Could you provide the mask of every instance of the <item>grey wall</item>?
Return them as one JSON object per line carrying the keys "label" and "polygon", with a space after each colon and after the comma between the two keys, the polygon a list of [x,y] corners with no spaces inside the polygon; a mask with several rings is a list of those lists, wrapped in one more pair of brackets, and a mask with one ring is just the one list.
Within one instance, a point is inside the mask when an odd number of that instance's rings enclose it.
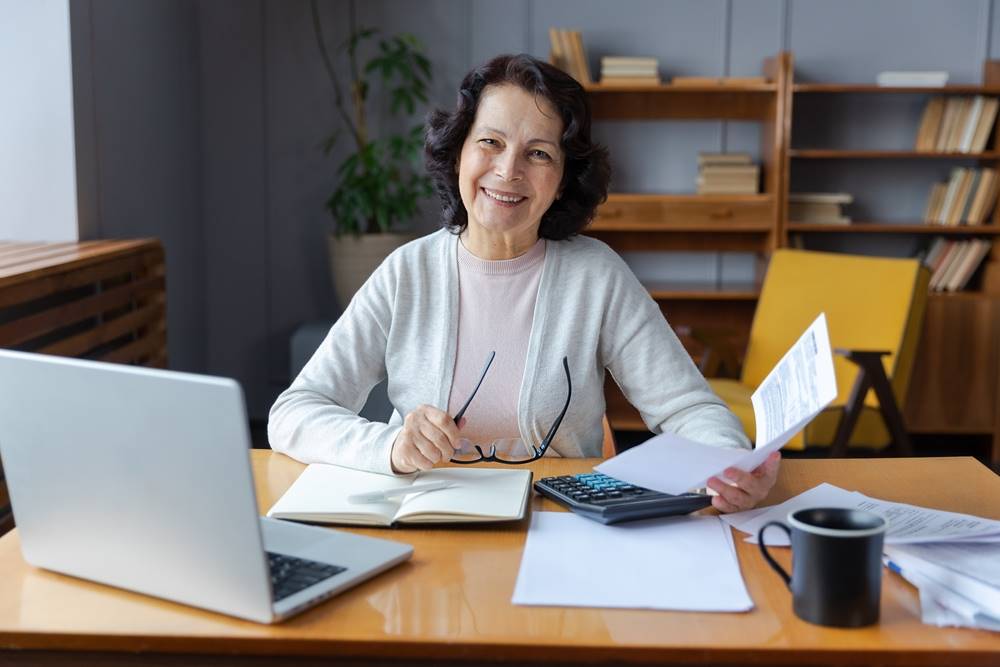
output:
{"label": "grey wall", "polygon": [[166,249],[168,304],[168,351],[172,368],[201,371],[206,366],[205,325],[205,245],[203,240],[201,111],[199,101],[200,60],[197,28],[199,6],[191,0],[76,0],[70,4],[76,118],[78,187],[80,191],[81,238],[158,237]]}
{"label": "grey wall", "polygon": [[[80,159],[96,158],[93,235],[158,235],[167,242],[170,291],[170,338],[173,363],[239,378],[246,388],[252,415],[263,416],[273,396],[287,384],[288,338],[299,323],[338,315],[327,272],[324,237],[331,224],[322,206],[333,186],[339,153],[324,158],[318,144],[337,125],[331,89],[319,61],[306,0],[180,0],[78,0],[74,4],[74,55],[78,39],[89,39],[91,68],[74,66],[77,80],[90,81],[89,103],[95,129],[77,143],[94,146]],[[359,21],[389,32],[412,31],[426,43],[435,67],[433,103],[451,105],[458,80],[472,66],[499,52],[522,51],[545,57],[550,26],[582,29],[592,71],[605,53],[658,56],[663,75],[755,75],[764,58],[786,49],[794,52],[797,80],[868,82],[884,69],[947,69],[954,82],[978,82],[984,58],[997,56],[1000,35],[995,0],[615,0],[428,0],[370,0],[359,3]],[[754,124],[707,122],[661,123],[600,123],[594,131],[612,149],[616,191],[691,192],[697,151],[757,150],[759,135]],[[835,110],[826,100],[797,100],[795,144],[902,147],[912,142],[923,101],[902,98],[896,108],[881,111],[863,98],[847,100]],[[922,209],[928,186],[947,166],[928,165],[844,165],[829,169],[796,165],[794,187],[801,189],[849,189],[859,196],[855,214],[906,220]],[[695,257],[633,258],[637,268],[699,278],[746,272],[749,265],[740,258]],[[346,35],[346,1],[320,2],[328,42],[336,44]],[[867,239],[864,250],[905,254],[914,250],[896,240]],[[419,224],[425,230],[436,228],[432,201]],[[393,125],[384,114],[375,114],[375,130]]]}

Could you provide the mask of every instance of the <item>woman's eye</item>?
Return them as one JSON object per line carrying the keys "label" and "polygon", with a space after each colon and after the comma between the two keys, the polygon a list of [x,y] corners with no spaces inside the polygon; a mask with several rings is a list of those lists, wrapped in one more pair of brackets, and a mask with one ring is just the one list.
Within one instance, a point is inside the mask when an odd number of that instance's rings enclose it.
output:
{"label": "woman's eye", "polygon": [[480,140],[480,142],[481,143],[491,146],[497,146],[498,142],[494,139],[490,138],[484,138]]}
{"label": "woman's eye", "polygon": [[545,160],[551,160],[551,156],[543,150],[537,149],[530,152],[530,156],[533,158]]}

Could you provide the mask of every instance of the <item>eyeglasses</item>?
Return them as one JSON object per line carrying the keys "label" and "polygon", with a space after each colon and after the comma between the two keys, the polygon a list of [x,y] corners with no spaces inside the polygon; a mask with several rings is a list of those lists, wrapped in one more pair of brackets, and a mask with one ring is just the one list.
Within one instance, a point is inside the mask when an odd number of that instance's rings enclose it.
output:
{"label": "eyeglasses", "polygon": [[[495,462],[512,465],[529,463],[542,457],[549,446],[563,419],[570,403],[572,389],[567,357],[563,357],[563,364],[567,385],[567,395],[565,405],[539,446],[535,446],[519,438],[499,439],[487,446],[476,444],[464,439],[460,440],[459,447],[449,462],[460,464],[473,464],[483,462]],[[480,387],[495,357],[495,350],[488,357],[475,388],[465,403],[454,417],[456,424],[461,419]]]}

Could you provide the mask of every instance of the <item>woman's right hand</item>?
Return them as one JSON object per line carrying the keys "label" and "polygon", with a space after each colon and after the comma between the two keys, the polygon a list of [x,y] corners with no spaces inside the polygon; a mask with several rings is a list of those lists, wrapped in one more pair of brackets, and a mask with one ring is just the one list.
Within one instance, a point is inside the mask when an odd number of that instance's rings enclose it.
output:
{"label": "woman's right hand", "polygon": [[405,416],[403,427],[392,446],[391,455],[391,464],[395,473],[408,473],[432,468],[437,462],[450,460],[458,446],[460,437],[458,428],[451,416],[441,410],[429,405],[421,405]]}

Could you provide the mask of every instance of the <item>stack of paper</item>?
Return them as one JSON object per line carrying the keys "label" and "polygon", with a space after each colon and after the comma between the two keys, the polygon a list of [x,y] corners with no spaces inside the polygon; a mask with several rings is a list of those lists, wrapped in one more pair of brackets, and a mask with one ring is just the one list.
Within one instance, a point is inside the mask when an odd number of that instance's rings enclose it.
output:
{"label": "stack of paper", "polygon": [[[903,577],[920,591],[923,622],[936,625],[952,625],[1000,630],[1000,522],[975,516],[880,500],[824,483],[778,505],[723,516],[722,520],[739,530],[750,534],[746,541],[756,542],[759,529],[770,521],[785,521],[789,513],[806,507],[838,507],[871,511],[887,519],[889,524],[885,539],[885,560],[889,569]],[[788,546],[788,538],[784,532],[775,529],[764,536],[768,546]]]}

